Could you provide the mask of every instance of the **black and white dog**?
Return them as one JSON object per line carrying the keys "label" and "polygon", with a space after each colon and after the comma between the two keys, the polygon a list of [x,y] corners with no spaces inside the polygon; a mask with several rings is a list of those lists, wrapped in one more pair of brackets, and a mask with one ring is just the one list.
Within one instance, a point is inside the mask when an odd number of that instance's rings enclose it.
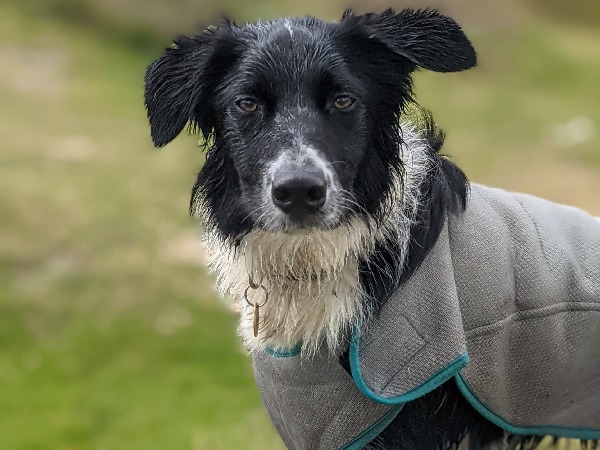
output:
{"label": "black and white dog", "polygon": [[[303,354],[310,355],[324,345],[346,366],[349,330],[377,312],[392,291],[407,281],[426,258],[448,216],[462,213],[470,186],[461,170],[439,153],[444,138],[427,113],[412,122],[402,119],[407,107],[414,107],[411,75],[418,67],[439,72],[463,71],[476,65],[476,54],[471,44],[455,21],[432,10],[388,11],[357,16],[347,11],[339,23],[328,23],[312,18],[292,18],[239,26],[227,21],[194,37],[182,37],[148,68],[145,80],[145,98],[154,144],[162,147],[174,139],[187,124],[203,133],[207,143],[207,158],[193,189],[191,211],[203,218],[219,289],[241,300],[240,334],[250,351],[268,348],[291,348],[301,341]],[[535,448],[542,438],[510,436],[477,413],[458,392],[452,380],[409,404],[371,444],[373,448],[418,449],[483,448],[503,439],[508,448]],[[250,282],[267,286],[269,299],[261,306],[258,333],[253,332],[258,318],[243,298]]]}

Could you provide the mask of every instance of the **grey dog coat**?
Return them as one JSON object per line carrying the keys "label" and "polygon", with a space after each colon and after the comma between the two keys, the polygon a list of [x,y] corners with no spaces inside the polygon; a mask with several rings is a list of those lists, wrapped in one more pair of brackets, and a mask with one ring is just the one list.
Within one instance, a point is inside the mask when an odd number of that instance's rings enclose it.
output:
{"label": "grey dog coat", "polygon": [[454,378],[462,394],[481,415],[506,430],[515,434],[552,435],[585,439],[600,439],[600,220],[576,209],[528,196],[472,184],[466,212],[450,217],[432,250],[416,273],[389,298],[378,315],[354,331],[349,348],[352,377],[327,350],[309,358],[294,352],[256,352],[252,355],[256,380],[272,420],[289,449],[360,449],[382,431],[406,404]]}

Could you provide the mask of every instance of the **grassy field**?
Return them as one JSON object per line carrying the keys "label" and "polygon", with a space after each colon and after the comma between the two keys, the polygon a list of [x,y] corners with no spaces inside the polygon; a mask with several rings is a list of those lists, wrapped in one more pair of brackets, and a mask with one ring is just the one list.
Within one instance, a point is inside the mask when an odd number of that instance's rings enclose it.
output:
{"label": "grassy field", "polygon": [[[235,318],[215,294],[204,268],[197,224],[186,215],[190,189],[204,158],[193,137],[181,136],[167,150],[153,151],[142,103],[142,81],[145,67],[167,44],[145,39],[149,27],[125,26],[91,10],[67,19],[54,10],[35,9],[42,3],[30,0],[19,3],[0,2],[0,266],[0,450],[281,449],[253,383],[250,364],[235,336]],[[550,16],[539,20],[519,10],[499,13],[507,21],[488,26],[474,19],[466,21],[480,56],[480,68],[466,73],[448,75],[421,73],[416,75],[416,95],[448,133],[446,150],[473,180],[525,191],[580,206],[600,215],[600,57],[600,32],[557,22]],[[285,13],[288,3],[280,1],[274,6],[264,2],[239,14],[245,18]],[[170,16],[167,28],[157,30],[156,36],[166,35],[177,22]],[[114,12],[115,2],[103,0],[97,8]],[[328,16],[342,9],[335,1],[322,13]],[[121,17],[135,16],[135,0]]]}

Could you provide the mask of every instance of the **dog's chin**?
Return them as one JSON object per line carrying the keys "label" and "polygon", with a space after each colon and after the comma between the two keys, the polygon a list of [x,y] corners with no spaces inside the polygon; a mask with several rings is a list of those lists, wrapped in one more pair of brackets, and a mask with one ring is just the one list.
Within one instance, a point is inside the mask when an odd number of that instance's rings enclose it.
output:
{"label": "dog's chin", "polygon": [[284,216],[278,217],[274,220],[271,220],[266,223],[257,223],[255,227],[267,232],[271,232],[276,233],[281,232],[291,234],[309,234],[316,231],[322,231],[335,229],[341,225],[345,218],[343,217],[314,214],[300,216]]}

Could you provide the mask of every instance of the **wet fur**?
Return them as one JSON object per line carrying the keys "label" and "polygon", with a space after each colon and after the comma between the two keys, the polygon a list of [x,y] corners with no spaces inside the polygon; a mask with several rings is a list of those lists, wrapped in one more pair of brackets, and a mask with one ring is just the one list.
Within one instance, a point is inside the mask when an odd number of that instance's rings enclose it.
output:
{"label": "wet fur", "polygon": [[[236,298],[241,311],[240,334],[250,351],[262,350],[266,347],[277,349],[289,349],[302,342],[302,352],[308,356],[315,353],[323,343],[334,353],[345,347],[347,338],[353,327],[367,320],[369,314],[378,307],[383,298],[381,290],[392,292],[394,280],[400,280],[409,246],[424,246],[424,242],[412,240],[411,232],[423,218],[422,190],[431,171],[430,165],[440,164],[432,156],[437,153],[430,147],[431,141],[413,126],[408,124],[403,127],[400,149],[404,167],[394,181],[394,187],[383,200],[388,206],[379,218],[359,216],[353,217],[333,229],[313,229],[307,232],[297,232],[253,230],[241,238],[235,247],[223,241],[215,229],[209,228],[205,234],[205,241],[209,249],[209,266],[217,276],[218,291]],[[243,298],[249,278],[261,282],[269,293],[269,299],[261,309],[262,320],[258,336],[254,338],[252,328],[252,309]],[[200,199],[196,198],[193,208],[202,212]]]}
{"label": "wet fur", "polygon": [[[418,126],[398,122],[406,107],[413,104],[411,73],[419,67],[442,72],[465,70],[476,64],[475,52],[455,21],[432,10],[388,12],[355,16],[347,12],[339,23],[329,24],[313,18],[285,19],[239,27],[228,20],[194,37],[182,37],[148,68],[145,81],[145,101],[155,146],[164,146],[177,136],[188,123],[207,138],[207,158],[193,189],[190,212],[202,216],[219,289],[237,299],[242,310],[240,333],[251,352],[265,347],[288,348],[302,341],[302,351],[308,355],[323,344],[339,356],[341,364],[350,372],[346,347],[348,334],[353,326],[368,319],[396,288],[411,277],[433,246],[448,215],[461,213],[466,204],[468,185],[464,173],[439,153],[444,139],[428,114],[423,113]],[[510,436],[478,414],[449,381],[430,393],[406,405],[393,422],[369,445],[370,449],[454,449],[461,443],[471,450],[482,449],[495,442],[514,449],[536,448],[541,438]],[[320,226],[295,231],[271,211],[263,195],[268,189],[257,175],[268,173],[267,161],[274,161],[284,146],[322,150],[329,159],[327,169],[337,176],[331,188],[336,194],[329,216],[321,218]],[[258,338],[251,334],[251,312],[242,298],[250,280],[263,284],[269,293]],[[357,113],[344,116],[325,109],[329,93],[341,84],[356,91],[363,101]],[[254,93],[265,105],[259,120],[240,116],[232,106],[239,85],[253,85]],[[319,81],[314,92],[293,84],[302,77]],[[279,100],[291,106],[281,110],[275,106]],[[316,97],[315,104],[305,103],[304,97]]]}

